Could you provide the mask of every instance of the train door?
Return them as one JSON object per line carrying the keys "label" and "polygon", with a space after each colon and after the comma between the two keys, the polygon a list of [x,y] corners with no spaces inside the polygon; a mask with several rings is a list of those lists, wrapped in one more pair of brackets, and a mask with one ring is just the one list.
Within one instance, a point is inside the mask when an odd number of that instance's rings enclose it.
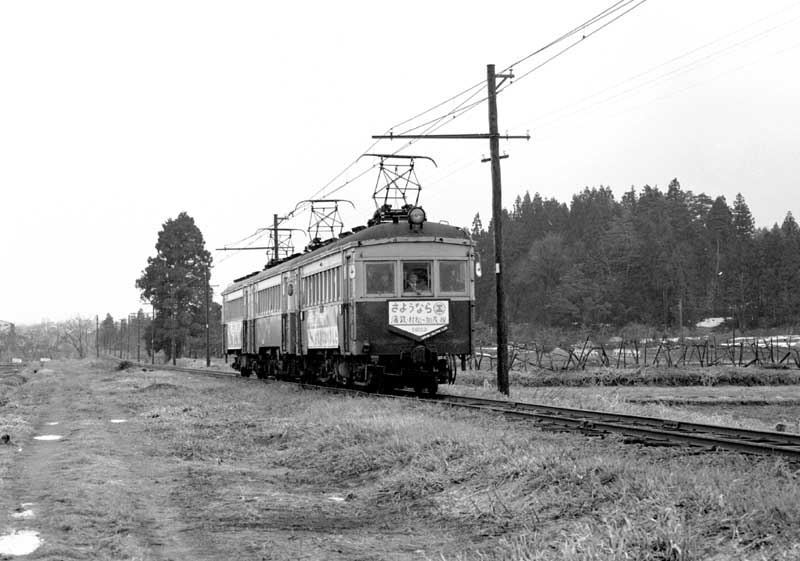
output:
{"label": "train door", "polygon": [[246,286],[243,291],[243,303],[242,336],[241,346],[242,346],[241,352],[244,354],[251,352],[249,341],[250,327],[248,318],[250,317],[249,313],[249,291]]}
{"label": "train door", "polygon": [[298,289],[297,282],[297,274],[295,270],[284,274],[284,284],[285,304],[284,313],[282,316],[282,339],[285,352],[289,354],[297,354],[299,351],[298,347],[297,334],[298,327],[297,322],[297,317],[298,313],[297,304]]}
{"label": "train door", "polygon": [[294,352],[299,355],[303,353],[303,341],[301,328],[302,328],[300,319],[301,315],[302,296],[301,279],[299,269],[290,273],[291,282],[293,286],[292,296],[290,296],[292,303],[293,313],[290,313],[290,325],[293,335],[293,342]]}
{"label": "train door", "polygon": [[352,340],[355,334],[355,316],[354,312],[355,286],[355,278],[356,274],[355,265],[352,253],[345,254],[345,265],[343,269],[342,280],[343,301],[342,310],[342,330],[341,345],[343,353],[348,354],[352,353]]}
{"label": "train door", "polygon": [[289,318],[289,302],[290,298],[289,293],[289,277],[288,273],[282,274],[281,287],[281,352],[285,354],[290,352],[289,337],[290,339]]}

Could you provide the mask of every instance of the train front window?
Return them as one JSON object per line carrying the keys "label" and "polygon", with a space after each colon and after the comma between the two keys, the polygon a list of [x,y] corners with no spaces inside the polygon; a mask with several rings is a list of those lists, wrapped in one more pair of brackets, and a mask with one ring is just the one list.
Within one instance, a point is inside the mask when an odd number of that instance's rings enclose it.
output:
{"label": "train front window", "polygon": [[439,264],[439,279],[440,291],[443,293],[464,293],[466,289],[466,264],[462,261],[441,261]]}
{"label": "train front window", "polygon": [[394,268],[394,263],[388,262],[381,262],[379,263],[365,263],[366,273],[366,293],[369,295],[395,295]]}
{"label": "train front window", "polygon": [[431,263],[426,261],[409,261],[403,263],[403,293],[407,295],[414,294],[431,294]]}

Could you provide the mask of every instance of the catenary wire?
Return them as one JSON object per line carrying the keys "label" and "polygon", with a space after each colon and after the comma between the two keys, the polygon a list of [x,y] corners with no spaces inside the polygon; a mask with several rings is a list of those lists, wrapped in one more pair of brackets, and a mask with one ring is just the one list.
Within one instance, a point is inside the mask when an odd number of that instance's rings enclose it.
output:
{"label": "catenary wire", "polygon": [[[428,126],[424,134],[437,130],[446,124],[468,112],[486,101],[486,96],[464,108],[464,104],[477,95],[485,84],[484,80],[472,86],[418,114],[401,122],[389,129],[387,133],[443,106],[474,90],[471,96],[457,106],[440,117],[408,129],[412,131]],[[601,12],[543,46],[523,57],[507,67],[507,69],[520,65],[536,55],[603,20],[637,0],[619,0]],[[309,197],[311,200],[320,196],[330,196],[364,175],[374,168],[374,164],[347,181],[328,191],[329,187],[354,167],[360,161],[360,155]],[[572,48],[585,39],[611,24],[648,0],[640,0],[635,5],[588,34],[584,34],[580,40],[561,51],[543,63],[522,75],[517,81],[527,76]],[[395,155],[414,144],[416,140],[412,140],[394,151]],[[301,204],[286,216],[290,217],[304,209],[307,205]],[[380,142],[376,140],[361,154],[369,152]],[[514,83],[512,82],[496,92],[499,94]]]}
{"label": "catenary wire", "polygon": [[[563,107],[551,113],[540,116],[536,120],[541,121],[540,128],[551,126],[573,115],[588,111],[598,106],[620,98],[630,93],[660,81],[688,71],[713,59],[720,57],[728,52],[748,45],[764,38],[778,29],[800,20],[800,16],[775,25],[734,43],[707,54],[688,63],[658,75],[646,81],[601,99],[591,105],[580,107],[583,103],[662,68],[732,36],[763,20],[758,21],[732,33],[698,47],[648,70],[580,100],[574,103]],[[572,111],[566,112],[574,107]]]}
{"label": "catenary wire", "polygon": [[[619,0],[609,7],[543,46],[512,64],[508,68],[521,64],[536,55],[609,16],[637,0]],[[466,99],[467,101],[477,95],[485,84],[485,79],[467,88],[439,103],[391,127],[386,131],[387,135],[393,130],[411,122],[419,117],[443,106],[474,90],[478,90]],[[407,134],[424,127],[458,115],[475,107],[487,99],[485,97],[466,109],[462,109],[464,101],[454,109],[437,118],[411,128],[402,134]],[[316,192],[312,198],[323,192],[340,177],[358,162],[358,158]],[[414,143],[413,142],[395,151],[395,154]],[[369,152],[378,142],[374,142],[365,152]],[[615,21],[631,10],[628,10],[611,21]],[[639,0],[638,5],[647,0]],[[342,186],[336,188],[334,192],[340,188]]]}
{"label": "catenary wire", "polygon": [[[750,23],[735,31],[721,36],[714,40],[697,47],[637,74],[574,102],[563,106],[553,111],[537,116],[533,122],[562,114],[590,100],[598,97],[617,88],[654,72],[673,63],[688,57],[712,45],[716,44],[768,19],[774,16],[796,7],[800,4],[796,4]],[[602,100],[590,106],[573,110],[565,114],[568,116],[588,110],[622,94],[618,94]],[[795,19],[776,25],[772,30],[797,20]],[[553,121],[546,121],[545,127],[553,122],[559,122],[564,117],[560,117]],[[687,68],[704,59],[700,59],[682,68]],[[742,43],[729,46],[726,50],[731,49]],[[632,91],[637,88],[632,88],[625,91]],[[661,75],[661,78],[668,76],[668,74]]]}

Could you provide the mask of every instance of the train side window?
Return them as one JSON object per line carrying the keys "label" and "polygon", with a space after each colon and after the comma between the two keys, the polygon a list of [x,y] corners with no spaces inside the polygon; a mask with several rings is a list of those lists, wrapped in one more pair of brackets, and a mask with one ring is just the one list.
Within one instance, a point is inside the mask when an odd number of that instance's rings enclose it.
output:
{"label": "train side window", "polygon": [[430,294],[431,290],[431,274],[431,263],[426,261],[418,261],[412,262],[403,262],[403,294]]}
{"label": "train side window", "polygon": [[333,300],[339,300],[340,296],[339,289],[339,280],[341,272],[341,267],[336,267],[332,270],[333,278]]}
{"label": "train side window", "polygon": [[238,319],[243,317],[244,313],[244,301],[242,297],[231,300],[229,300],[225,303],[227,304],[225,310],[226,311],[225,318],[227,320]]}
{"label": "train side window", "polygon": [[463,293],[466,289],[466,271],[465,262],[461,261],[441,261],[439,264],[439,279],[440,291],[444,293]]}
{"label": "train side window", "polygon": [[369,295],[391,295],[395,294],[394,272],[394,263],[388,262],[382,262],[378,263],[365,263],[366,275],[366,293]]}

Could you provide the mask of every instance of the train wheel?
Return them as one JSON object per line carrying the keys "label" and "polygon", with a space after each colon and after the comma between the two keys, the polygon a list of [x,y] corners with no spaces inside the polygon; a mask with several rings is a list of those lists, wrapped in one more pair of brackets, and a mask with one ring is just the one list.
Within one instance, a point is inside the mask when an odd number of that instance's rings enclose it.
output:
{"label": "train wheel", "polygon": [[438,390],[438,383],[434,377],[430,379],[419,379],[415,382],[413,386],[415,394],[420,397],[424,395],[435,396]]}
{"label": "train wheel", "polygon": [[388,386],[386,382],[385,377],[382,373],[376,372],[368,375],[367,391],[377,393],[388,393]]}
{"label": "train wheel", "polygon": [[340,385],[348,388],[352,386],[352,379],[353,375],[349,364],[344,361],[339,361],[335,368],[335,381]]}

